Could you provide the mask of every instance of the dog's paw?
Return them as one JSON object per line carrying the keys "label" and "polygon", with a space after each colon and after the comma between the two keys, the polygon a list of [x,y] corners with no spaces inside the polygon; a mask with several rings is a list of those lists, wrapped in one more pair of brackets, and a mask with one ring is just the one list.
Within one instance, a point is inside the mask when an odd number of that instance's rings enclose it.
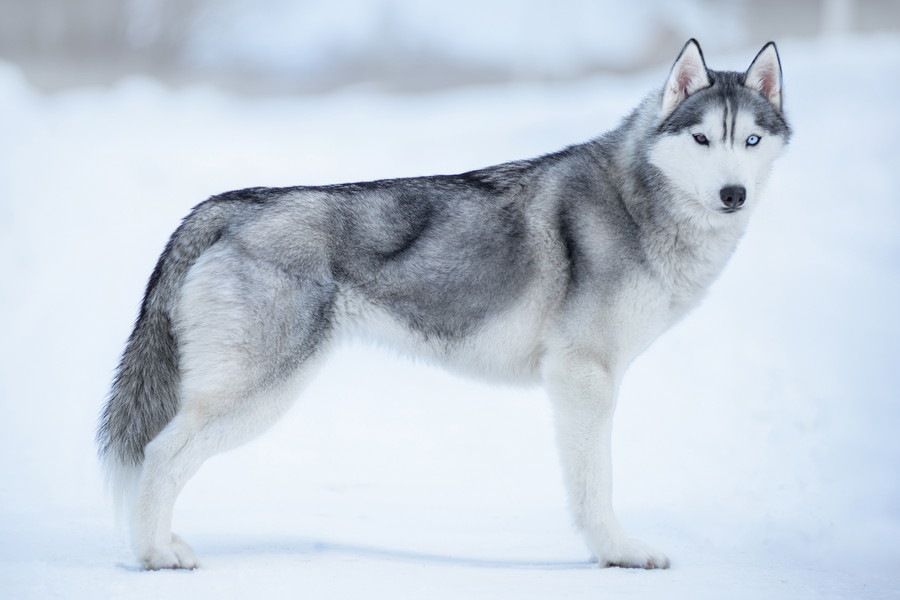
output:
{"label": "dog's paw", "polygon": [[666,569],[670,567],[670,561],[666,555],[636,540],[623,540],[599,552],[594,551],[595,557],[600,567],[644,568],[642,569]]}
{"label": "dog's paw", "polygon": [[175,569],[196,569],[199,565],[195,555],[189,546],[178,536],[174,534],[169,544],[149,548],[139,553],[139,559],[143,567],[148,570]]}

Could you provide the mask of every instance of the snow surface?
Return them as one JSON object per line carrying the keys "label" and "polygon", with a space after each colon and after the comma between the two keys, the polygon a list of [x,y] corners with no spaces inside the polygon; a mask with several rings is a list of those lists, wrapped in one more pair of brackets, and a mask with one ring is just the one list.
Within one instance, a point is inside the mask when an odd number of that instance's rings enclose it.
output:
{"label": "snow surface", "polygon": [[[133,78],[110,90],[86,89],[46,98],[30,90],[13,67],[0,65],[0,338],[0,598],[599,598],[900,598],[900,368],[900,142],[900,37],[781,43],[789,113],[797,133],[790,151],[777,165],[768,196],[737,253],[703,305],[634,363],[622,390],[615,434],[616,505],[628,532],[668,552],[674,566],[668,571],[598,570],[568,522],[552,436],[550,410],[539,389],[491,388],[373,348],[351,345],[338,354],[287,417],[262,439],[210,461],[186,489],[176,509],[176,530],[192,544],[204,566],[196,572],[140,572],[112,518],[95,459],[94,422],[152,266],[172,230],[191,206],[213,193],[245,186],[311,184],[464,170],[550,151],[610,129],[665,74],[665,66],[637,76],[600,78],[553,87],[511,86],[396,97],[363,90],[310,98],[237,100],[206,88],[172,92],[149,80]],[[712,67],[744,68],[753,52],[709,59]]]}

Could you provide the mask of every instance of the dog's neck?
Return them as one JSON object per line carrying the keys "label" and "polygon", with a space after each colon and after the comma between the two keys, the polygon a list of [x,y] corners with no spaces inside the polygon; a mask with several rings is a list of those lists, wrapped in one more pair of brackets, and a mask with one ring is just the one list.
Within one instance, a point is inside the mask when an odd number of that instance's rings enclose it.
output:
{"label": "dog's neck", "polygon": [[692,222],[669,222],[664,225],[652,218],[641,223],[641,242],[649,263],[655,274],[672,293],[672,304],[686,309],[699,302],[711,284],[719,275],[734,251],[745,229],[746,218],[714,227],[699,226]]}

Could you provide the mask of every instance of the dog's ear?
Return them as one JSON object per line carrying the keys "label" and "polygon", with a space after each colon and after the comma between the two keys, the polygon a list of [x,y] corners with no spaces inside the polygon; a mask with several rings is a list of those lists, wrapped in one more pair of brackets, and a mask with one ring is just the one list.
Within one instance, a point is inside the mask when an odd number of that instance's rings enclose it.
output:
{"label": "dog's ear", "polygon": [[695,39],[690,39],[686,44],[672,67],[664,89],[661,108],[662,118],[668,117],[676,107],[692,94],[711,85],[710,79],[700,46]]}
{"label": "dog's ear", "polygon": [[774,42],[769,42],[762,48],[753,61],[745,74],[745,86],[758,92],[765,98],[780,112],[782,108],[782,73],[780,59]]}

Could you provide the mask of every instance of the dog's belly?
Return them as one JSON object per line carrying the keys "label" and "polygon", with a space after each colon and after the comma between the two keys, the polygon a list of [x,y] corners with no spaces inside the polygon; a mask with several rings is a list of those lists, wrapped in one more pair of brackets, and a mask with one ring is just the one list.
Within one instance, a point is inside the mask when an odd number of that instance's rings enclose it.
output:
{"label": "dog's belly", "polygon": [[342,293],[337,305],[338,335],[360,338],[389,346],[417,358],[428,360],[463,375],[507,383],[528,384],[539,382],[541,361],[545,353],[549,311],[547,297],[542,298],[539,289],[522,296],[509,308],[482,320],[463,335],[448,337],[430,334],[426,330],[410,327],[406,320],[375,303],[352,292]]}

